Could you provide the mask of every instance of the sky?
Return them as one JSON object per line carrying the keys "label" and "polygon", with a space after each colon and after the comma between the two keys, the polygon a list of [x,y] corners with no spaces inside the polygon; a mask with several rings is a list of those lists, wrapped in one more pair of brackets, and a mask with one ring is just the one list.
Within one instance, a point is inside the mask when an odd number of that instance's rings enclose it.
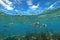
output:
{"label": "sky", "polygon": [[16,14],[16,13],[24,15],[31,15],[32,13],[37,14],[38,14],[44,11],[44,10],[48,10],[60,7],[60,0],[0,0],[0,10],[1,10],[7,13],[8,14]]}

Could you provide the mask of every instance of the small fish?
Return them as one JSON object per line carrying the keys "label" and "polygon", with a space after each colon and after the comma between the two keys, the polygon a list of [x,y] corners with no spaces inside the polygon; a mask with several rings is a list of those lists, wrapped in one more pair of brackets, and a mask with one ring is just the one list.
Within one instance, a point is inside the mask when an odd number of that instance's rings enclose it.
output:
{"label": "small fish", "polygon": [[14,26],[16,25],[12,22],[8,25],[13,26]]}
{"label": "small fish", "polygon": [[41,27],[46,27],[47,25],[46,24],[42,24]]}
{"label": "small fish", "polygon": [[41,24],[38,22],[34,23],[33,24],[34,27],[37,27]]}
{"label": "small fish", "polygon": [[48,25],[44,24],[41,24],[38,22],[34,23],[33,22],[33,27],[46,27]]}

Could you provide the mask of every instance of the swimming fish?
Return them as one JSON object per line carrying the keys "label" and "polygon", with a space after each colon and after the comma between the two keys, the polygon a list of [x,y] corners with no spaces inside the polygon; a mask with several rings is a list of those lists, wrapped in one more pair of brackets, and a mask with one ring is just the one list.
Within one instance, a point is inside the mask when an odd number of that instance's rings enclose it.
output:
{"label": "swimming fish", "polygon": [[44,24],[41,24],[38,22],[34,23],[31,25],[34,27],[46,27],[48,25]]}
{"label": "swimming fish", "polygon": [[47,25],[46,24],[42,24],[41,27],[46,27]]}
{"label": "swimming fish", "polygon": [[34,26],[32,27],[37,27],[41,24],[38,22],[31,24]]}
{"label": "swimming fish", "polygon": [[13,26],[14,26],[16,25],[12,22],[8,25]]}

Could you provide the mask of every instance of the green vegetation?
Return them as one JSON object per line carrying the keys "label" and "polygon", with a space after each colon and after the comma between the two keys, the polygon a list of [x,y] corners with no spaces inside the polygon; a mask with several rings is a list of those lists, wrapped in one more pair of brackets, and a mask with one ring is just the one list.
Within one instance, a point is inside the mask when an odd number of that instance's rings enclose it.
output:
{"label": "green vegetation", "polygon": [[[48,31],[44,32],[40,32],[30,33],[26,33],[26,35],[20,36],[21,35],[15,36],[9,36],[2,39],[3,40],[60,40],[60,33],[58,34],[59,33],[54,33],[54,34],[51,32]],[[0,38],[0,40],[1,40],[1,39]]]}

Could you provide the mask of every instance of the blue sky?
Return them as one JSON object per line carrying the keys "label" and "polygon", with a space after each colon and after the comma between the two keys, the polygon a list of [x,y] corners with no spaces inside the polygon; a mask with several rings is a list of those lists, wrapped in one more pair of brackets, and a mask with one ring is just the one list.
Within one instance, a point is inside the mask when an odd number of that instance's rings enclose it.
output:
{"label": "blue sky", "polygon": [[59,7],[60,7],[60,0],[0,0],[0,10],[2,10],[9,14],[15,14],[16,12],[20,14],[28,14],[28,15],[33,13],[36,14],[37,14],[38,11],[38,13],[43,11],[46,10],[53,9]]}

